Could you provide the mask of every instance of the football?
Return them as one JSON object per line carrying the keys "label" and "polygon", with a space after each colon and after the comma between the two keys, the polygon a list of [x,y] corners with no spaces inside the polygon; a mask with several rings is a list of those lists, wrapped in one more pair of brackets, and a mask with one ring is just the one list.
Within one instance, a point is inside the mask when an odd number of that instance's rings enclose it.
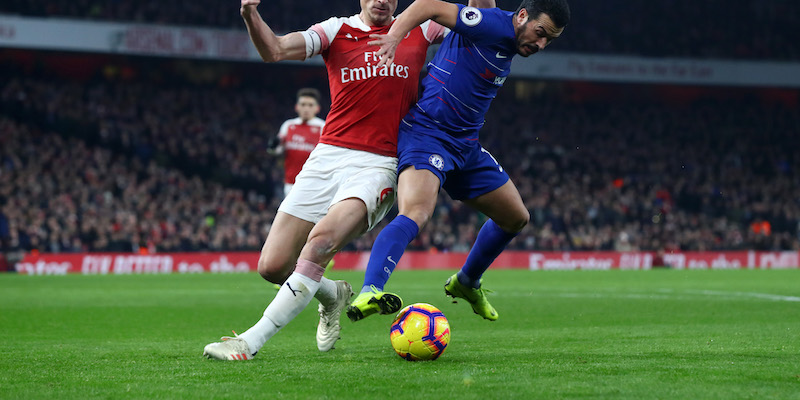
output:
{"label": "football", "polygon": [[400,357],[410,361],[436,360],[443,353],[450,340],[450,331],[449,322],[441,311],[433,305],[422,303],[415,303],[404,308],[399,312],[391,325],[390,332],[390,340],[393,348]]}

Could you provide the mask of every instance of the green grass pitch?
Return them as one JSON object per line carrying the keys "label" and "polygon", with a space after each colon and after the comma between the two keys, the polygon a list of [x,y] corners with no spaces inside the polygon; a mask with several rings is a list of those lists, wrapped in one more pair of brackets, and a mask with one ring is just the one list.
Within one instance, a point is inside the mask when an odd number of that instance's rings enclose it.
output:
{"label": "green grass pitch", "polygon": [[[800,399],[800,270],[620,271],[535,272],[518,270],[489,270],[483,280],[501,317],[497,322],[484,321],[472,313],[467,303],[452,304],[443,294],[443,282],[453,271],[397,271],[386,289],[398,292],[407,304],[426,301],[440,307],[451,323],[451,343],[439,361],[410,363],[393,354],[388,337],[391,316],[374,316],[353,324],[344,316],[342,338],[332,352],[320,353],[315,346],[316,301],[270,341],[253,361],[221,362],[202,358],[202,346],[233,330],[244,331],[256,321],[276,291],[254,274],[218,275],[72,276],[34,276],[0,275],[0,399],[169,398],[370,399],[554,399],[565,398],[694,399]],[[331,277],[361,285],[362,272],[333,270]]]}

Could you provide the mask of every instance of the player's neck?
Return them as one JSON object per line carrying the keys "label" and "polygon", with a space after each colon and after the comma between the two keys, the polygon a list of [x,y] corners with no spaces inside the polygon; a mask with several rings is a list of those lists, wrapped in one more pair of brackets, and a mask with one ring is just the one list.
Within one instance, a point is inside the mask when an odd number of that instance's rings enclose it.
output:
{"label": "player's neck", "polygon": [[371,18],[366,12],[362,11],[362,12],[358,14],[359,19],[368,27],[375,27],[386,26],[390,24],[395,18],[394,16],[384,21],[378,21]]}

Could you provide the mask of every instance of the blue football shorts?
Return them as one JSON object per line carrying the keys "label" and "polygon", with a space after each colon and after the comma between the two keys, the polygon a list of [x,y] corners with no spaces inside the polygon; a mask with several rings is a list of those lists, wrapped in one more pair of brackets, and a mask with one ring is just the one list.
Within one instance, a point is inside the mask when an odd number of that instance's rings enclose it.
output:
{"label": "blue football shorts", "polygon": [[398,139],[398,173],[411,166],[416,168],[429,170],[439,178],[441,187],[455,200],[468,200],[490,192],[500,187],[509,180],[509,176],[495,158],[476,141],[472,144],[460,145],[458,140],[444,132],[418,124],[409,125],[403,121],[400,127]]}

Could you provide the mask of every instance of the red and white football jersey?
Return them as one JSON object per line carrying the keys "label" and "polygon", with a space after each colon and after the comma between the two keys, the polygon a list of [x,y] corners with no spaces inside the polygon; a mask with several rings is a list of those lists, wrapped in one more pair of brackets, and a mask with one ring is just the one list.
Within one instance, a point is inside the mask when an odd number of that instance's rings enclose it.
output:
{"label": "red and white football jersey", "polygon": [[286,121],[281,126],[278,135],[282,142],[284,157],[285,183],[294,184],[297,174],[301,171],[302,167],[312,151],[316,146],[319,140],[325,121],[317,117],[305,122],[301,118],[297,117]]}
{"label": "red and white football jersey", "polygon": [[327,123],[320,139],[321,143],[359,150],[387,156],[396,157],[397,135],[400,122],[417,99],[419,77],[429,45],[444,36],[446,29],[430,20],[413,29],[399,44],[393,64],[377,68],[378,58],[375,54],[380,47],[368,44],[370,34],[387,34],[391,26],[369,27],[355,14],[350,17],[334,17],[309,28],[319,35],[321,42],[320,53],[324,59],[328,74],[332,105],[327,117]]}

